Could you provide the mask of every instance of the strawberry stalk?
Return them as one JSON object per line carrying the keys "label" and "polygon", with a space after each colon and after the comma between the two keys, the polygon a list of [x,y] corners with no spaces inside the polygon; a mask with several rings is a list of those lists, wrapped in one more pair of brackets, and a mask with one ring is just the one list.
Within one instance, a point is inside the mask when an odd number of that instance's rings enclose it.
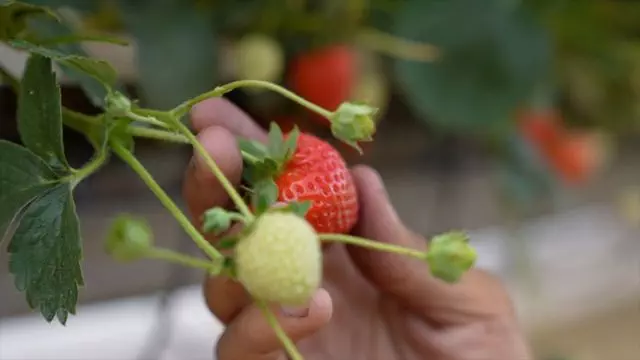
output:
{"label": "strawberry stalk", "polygon": [[209,98],[219,97],[229,92],[242,87],[258,88],[262,88],[276,92],[293,101],[313,111],[326,118],[331,119],[333,113],[317,105],[278,85],[270,82],[258,80],[238,80],[215,88],[207,93],[204,93],[185,102],[170,111],[174,116],[179,118],[187,114],[193,106],[200,102]]}
{"label": "strawberry stalk", "polygon": [[319,240],[327,242],[340,242],[345,244],[354,245],[369,249],[393,253],[421,259],[421,260],[425,259],[425,252],[401,246],[378,242],[373,240],[355,236],[342,234],[319,234]]}
{"label": "strawberry stalk", "polygon": [[468,243],[468,238],[465,233],[458,231],[453,231],[435,236],[431,239],[429,249],[425,252],[401,246],[377,242],[372,240],[360,237],[342,234],[319,234],[318,236],[321,241],[341,242],[346,244],[360,246],[364,248],[398,254],[416,258],[427,263],[432,274],[443,281],[451,283],[458,281],[461,276],[474,265],[477,257],[477,253]]}
{"label": "strawberry stalk", "polygon": [[189,267],[201,269],[212,275],[217,275],[221,269],[215,263],[179,253],[169,249],[159,248],[155,247],[149,249],[146,253],[144,257],[151,259],[162,260]]}
{"label": "strawberry stalk", "polygon": [[223,258],[222,254],[215,249],[193,225],[189,219],[185,215],[153,178],[152,176],[138,160],[124,145],[117,141],[112,141],[110,144],[115,153],[136,172],[143,181],[167,209],[176,219],[185,231],[202,250],[216,263],[222,264]]}
{"label": "strawberry stalk", "polygon": [[234,203],[237,208],[244,216],[248,222],[252,221],[255,217],[241,196],[235,188],[222,172],[214,160],[190,130],[181,122],[179,118],[176,117],[172,118],[173,124],[178,131],[184,135],[197,152],[204,160],[207,165],[218,180]]}
{"label": "strawberry stalk", "polygon": [[264,301],[257,301],[257,305],[263,313],[268,323],[273,329],[279,339],[283,345],[285,349],[288,354],[289,359],[294,360],[304,360],[304,357],[301,355],[296,346],[286,333],[278,322],[276,317],[272,310],[270,309]]}

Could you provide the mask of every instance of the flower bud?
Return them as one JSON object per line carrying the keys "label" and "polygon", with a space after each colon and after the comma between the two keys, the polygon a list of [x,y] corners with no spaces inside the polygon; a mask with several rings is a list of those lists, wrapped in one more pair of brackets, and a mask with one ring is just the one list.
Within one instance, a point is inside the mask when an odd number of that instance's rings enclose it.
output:
{"label": "flower bud", "polygon": [[106,110],[109,114],[120,117],[126,117],[130,113],[132,104],[130,99],[129,99],[123,94],[119,92],[115,91],[108,94],[105,99],[105,104]]}
{"label": "flower bud", "polygon": [[151,230],[147,223],[143,220],[130,217],[129,215],[124,214],[117,217],[112,224],[107,239],[105,246],[106,251],[117,260],[122,261],[133,261],[144,257],[153,245],[153,235]]}
{"label": "flower bud", "polygon": [[336,138],[354,147],[360,151],[357,142],[362,141],[372,141],[372,137],[376,131],[376,127],[373,116],[377,113],[378,109],[362,103],[346,102],[340,105],[331,118],[331,131]]}
{"label": "flower bud", "polygon": [[429,265],[431,273],[436,277],[448,283],[454,283],[458,281],[461,276],[473,266],[477,258],[477,254],[474,248],[469,245],[467,233],[459,231],[454,231],[435,236],[430,243],[429,248],[426,254],[426,260]]}

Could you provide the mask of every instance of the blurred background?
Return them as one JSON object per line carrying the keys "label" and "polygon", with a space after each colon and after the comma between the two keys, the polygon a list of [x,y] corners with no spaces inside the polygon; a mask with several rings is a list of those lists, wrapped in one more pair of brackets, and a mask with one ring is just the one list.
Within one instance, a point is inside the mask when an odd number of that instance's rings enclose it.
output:
{"label": "blurred background", "polygon": [[[363,100],[381,109],[375,142],[364,145],[364,155],[336,143],[349,163],[368,163],[380,171],[402,218],[414,229],[428,236],[457,227],[468,230],[479,253],[479,265],[502,278],[512,295],[538,360],[635,360],[640,358],[640,100],[640,2],[616,0],[261,0],[141,0],[135,1],[45,0],[26,2],[54,7],[64,18],[61,23],[40,19],[31,26],[45,34],[62,36],[74,33],[108,34],[129,40],[130,47],[99,43],[63,44],[58,50],[109,60],[120,73],[121,88],[146,106],[164,110],[224,82],[249,78],[278,82],[331,111],[344,100]],[[154,197],[127,167],[113,159],[107,168],[81,184],[75,194],[83,233],[85,284],[78,313],[64,328],[31,313],[8,271],[4,247],[0,259],[0,360],[80,359],[209,359],[221,328],[204,307],[201,295],[202,274],[150,260],[128,265],[115,262],[102,251],[103,234],[114,215],[126,211],[146,217],[154,227],[158,244],[198,255],[197,249]],[[330,140],[327,123],[280,96],[264,91],[234,91],[227,96],[265,126],[274,120],[287,130],[293,123]],[[181,206],[182,175],[191,154],[187,146],[139,140],[137,155]],[[61,68],[63,105],[91,115],[99,111],[104,93],[88,78]],[[0,138],[19,142],[15,119],[15,95],[8,85],[0,88]],[[78,165],[90,157],[93,150],[77,133],[65,130],[65,144],[70,161]],[[19,78],[27,55],[0,43],[0,67]]]}

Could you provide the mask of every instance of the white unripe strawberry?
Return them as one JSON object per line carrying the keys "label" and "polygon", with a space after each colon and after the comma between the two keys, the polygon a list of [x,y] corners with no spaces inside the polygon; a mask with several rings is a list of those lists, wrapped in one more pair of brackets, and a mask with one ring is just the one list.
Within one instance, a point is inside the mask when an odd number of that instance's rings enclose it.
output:
{"label": "white unripe strawberry", "polygon": [[275,212],[263,213],[252,226],[251,231],[235,245],[235,254],[236,274],[238,279],[252,296],[261,300],[291,306],[305,305],[310,299],[319,286],[322,278],[322,258],[321,245],[317,234],[311,225],[303,218],[289,212]]}
{"label": "white unripe strawberry", "polygon": [[257,34],[249,34],[240,39],[235,48],[236,57],[237,77],[240,79],[259,80],[275,82],[283,75],[285,56],[281,45],[273,38],[263,34],[255,33]]}

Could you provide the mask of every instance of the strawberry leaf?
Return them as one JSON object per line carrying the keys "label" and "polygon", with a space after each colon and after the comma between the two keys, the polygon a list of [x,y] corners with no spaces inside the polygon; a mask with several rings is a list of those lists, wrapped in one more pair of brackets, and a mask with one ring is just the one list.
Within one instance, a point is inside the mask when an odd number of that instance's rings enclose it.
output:
{"label": "strawberry leaf", "polygon": [[47,321],[51,322],[55,316],[64,325],[69,314],[75,314],[79,286],[83,285],[83,278],[80,263],[82,252],[78,220],[70,184],[60,183],[27,206],[20,222],[8,246],[10,255],[9,270],[15,277],[15,285],[17,289],[26,293],[27,302],[31,308],[38,309]]}
{"label": "strawberry leaf", "polygon": [[14,221],[19,222],[22,212],[27,205],[44,194],[56,185],[56,175],[41,158],[22,146],[0,139],[0,239],[4,238],[6,227]]}
{"label": "strawberry leaf", "polygon": [[17,37],[27,29],[27,20],[36,16],[43,15],[51,17],[58,20],[57,14],[45,7],[29,4],[24,2],[12,1],[11,0],[0,3],[0,40],[13,39]]}
{"label": "strawberry leaf", "polygon": [[22,82],[18,104],[18,128],[23,143],[31,150],[58,172],[66,173],[70,167],[66,159],[64,152],[62,133],[62,123],[60,90],[56,82],[56,77],[52,70],[51,60],[38,54],[32,54],[27,62]]}
{"label": "strawberry leaf", "polygon": [[163,110],[168,110],[188,99],[210,90],[217,81],[217,60],[216,51],[218,47],[217,33],[215,29],[214,12],[201,10],[191,2],[179,1],[164,1],[159,5],[157,1],[141,1],[119,0],[114,2],[119,9],[127,31],[136,41],[140,94],[147,107]]}
{"label": "strawberry leaf", "polygon": [[[104,107],[104,100],[107,94],[107,90],[100,80],[95,79],[95,77],[80,70],[74,67],[65,66],[61,66],[62,71],[66,77],[79,84],[94,106],[100,107]],[[44,18],[39,18],[29,24],[31,29],[39,34],[45,34],[50,37],[74,37],[74,26],[65,22],[59,22]],[[58,52],[65,55],[88,57],[87,53],[80,43],[68,43],[64,44],[60,43],[55,45],[51,44],[47,45],[47,48],[54,49]],[[120,84],[113,89],[123,91],[123,86]],[[79,9],[75,5],[73,9]]]}
{"label": "strawberry leaf", "polygon": [[[548,32],[521,1],[507,7],[502,0],[410,0],[404,2],[396,14],[394,34],[403,38],[433,44],[439,48],[443,55],[438,61],[427,63],[398,59],[394,61],[394,71],[409,105],[420,114],[424,120],[447,131],[456,131],[466,133],[489,134],[509,127],[511,116],[516,108],[529,99],[542,79],[548,78],[551,67],[551,44]],[[465,24],[459,27],[450,24]]]}
{"label": "strawberry leaf", "polygon": [[107,88],[111,88],[116,84],[117,78],[117,72],[108,62],[78,55],[73,55],[65,54],[61,52],[43,47],[24,41],[11,41],[12,46],[49,58],[68,68],[72,68],[88,75],[94,78]]}
{"label": "strawberry leaf", "polygon": [[254,192],[252,198],[252,207],[254,208],[257,215],[264,213],[267,209],[277,201],[278,195],[278,188],[274,181],[269,178],[265,178],[267,179],[262,179],[256,183],[255,183],[253,188]]}

